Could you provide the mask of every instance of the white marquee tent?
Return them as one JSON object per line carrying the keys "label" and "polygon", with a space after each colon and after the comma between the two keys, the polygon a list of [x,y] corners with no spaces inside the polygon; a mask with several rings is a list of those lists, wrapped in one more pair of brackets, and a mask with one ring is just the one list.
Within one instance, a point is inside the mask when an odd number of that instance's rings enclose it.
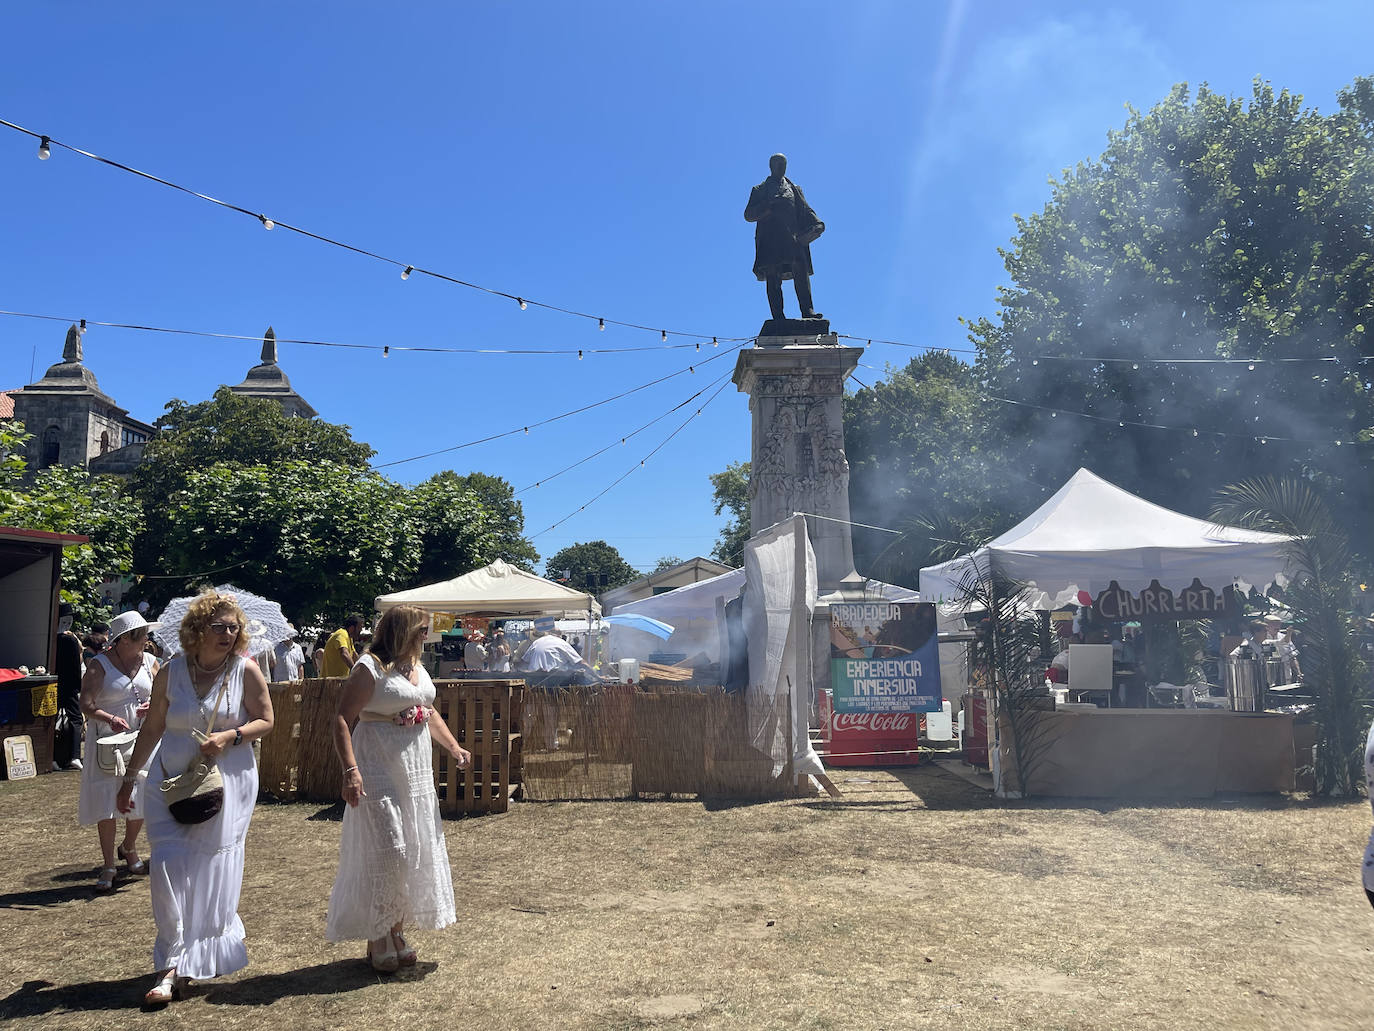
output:
{"label": "white marquee tent", "polygon": [[1073,601],[1080,589],[1096,596],[1114,581],[1133,594],[1148,588],[1153,580],[1176,592],[1188,587],[1195,578],[1218,592],[1234,583],[1265,587],[1284,574],[1286,536],[1220,525],[1162,508],[1106,481],[1086,469],[1081,470],[1031,515],[981,549],[920,571],[921,596],[926,600],[949,601],[958,598],[960,581],[977,569],[986,574],[989,566],[1011,578],[1031,584],[1035,608],[1053,608]]}
{"label": "white marquee tent", "polygon": [[449,580],[376,597],[375,610],[383,613],[394,606],[403,604],[414,605],[428,612],[491,616],[585,615],[589,610],[595,615],[600,613],[600,606],[591,595],[574,590],[498,560],[489,565]]}

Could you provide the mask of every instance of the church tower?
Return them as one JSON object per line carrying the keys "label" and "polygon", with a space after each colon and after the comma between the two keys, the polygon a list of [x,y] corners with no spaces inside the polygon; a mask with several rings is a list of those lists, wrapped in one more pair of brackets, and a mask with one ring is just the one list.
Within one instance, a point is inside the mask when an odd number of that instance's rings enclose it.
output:
{"label": "church tower", "polygon": [[292,388],[289,380],[278,364],[277,343],[273,328],[269,326],[264,336],[260,363],[249,370],[244,382],[229,388],[233,393],[243,396],[268,399],[278,402],[286,415],[313,418],[318,414],[308,402]]}

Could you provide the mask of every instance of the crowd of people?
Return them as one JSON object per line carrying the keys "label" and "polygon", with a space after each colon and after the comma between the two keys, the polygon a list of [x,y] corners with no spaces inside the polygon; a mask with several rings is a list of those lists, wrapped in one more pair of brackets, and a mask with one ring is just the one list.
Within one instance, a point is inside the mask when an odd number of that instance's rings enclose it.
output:
{"label": "crowd of people", "polygon": [[[294,636],[263,649],[235,596],[209,590],[194,600],[175,630],[148,622],[138,610],[121,613],[102,631],[104,639],[85,661],[67,607],[60,611],[58,669],[60,695],[85,726],[84,755],[71,761],[82,773],[77,817],[82,826],[96,825],[102,862],[95,888],[112,891],[121,859],[130,875],[148,877],[156,934],[152,950],[157,979],[144,1000],[161,1006],[179,996],[188,981],[228,975],[247,965],[244,926],[238,912],[244,865],[244,843],[258,794],[258,775],[252,745],[274,729],[269,680],[297,679],[308,671],[344,677],[334,728],[345,808],[337,877],[330,897],[326,936],[331,942],[366,941],[366,959],[377,971],[390,972],[418,961],[406,930],[435,930],[455,922],[455,902],[432,768],[432,746],[443,748],[461,769],[472,761],[442,719],[432,718],[435,687],[420,658],[430,620],[424,611],[403,605],[385,613],[365,643],[362,617],[352,617],[308,659]],[[151,645],[156,630],[175,633],[180,649],[164,664]],[[77,674],[74,702],[62,688],[64,664]],[[137,842],[146,827],[149,853],[145,859]]]}

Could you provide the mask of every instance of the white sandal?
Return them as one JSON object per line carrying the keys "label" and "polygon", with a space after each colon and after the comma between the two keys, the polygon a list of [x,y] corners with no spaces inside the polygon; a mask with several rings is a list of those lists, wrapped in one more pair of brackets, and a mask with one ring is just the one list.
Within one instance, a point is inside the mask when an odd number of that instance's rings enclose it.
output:
{"label": "white sandal", "polygon": [[176,976],[176,969],[172,968],[165,972],[154,986],[145,994],[144,1003],[148,1005],[163,1005],[169,1003],[180,994],[180,980]]}

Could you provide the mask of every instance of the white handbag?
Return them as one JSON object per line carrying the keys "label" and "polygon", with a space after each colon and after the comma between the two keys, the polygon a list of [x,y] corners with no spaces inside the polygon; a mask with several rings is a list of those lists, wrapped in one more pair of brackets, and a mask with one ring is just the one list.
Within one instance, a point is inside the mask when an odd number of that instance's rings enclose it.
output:
{"label": "white handbag", "polygon": [[96,742],[96,768],[102,773],[121,778],[125,775],[138,735],[138,730],[130,730],[98,738]]}

